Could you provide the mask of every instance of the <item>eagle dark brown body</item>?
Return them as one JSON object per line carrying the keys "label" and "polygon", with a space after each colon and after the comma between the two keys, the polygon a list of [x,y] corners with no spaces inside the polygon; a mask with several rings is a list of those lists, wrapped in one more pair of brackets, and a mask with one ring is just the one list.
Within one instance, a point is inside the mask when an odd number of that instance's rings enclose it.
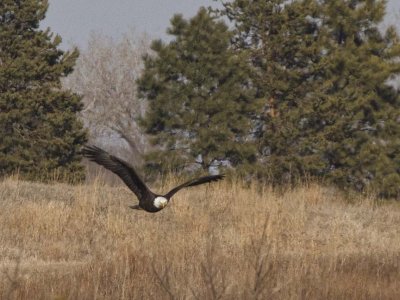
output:
{"label": "eagle dark brown body", "polygon": [[197,178],[184,183],[174,188],[165,195],[154,194],[145,184],[138,175],[132,166],[126,162],[118,158],[95,146],[85,146],[82,150],[82,155],[92,161],[93,161],[111,171],[120,177],[124,182],[133,192],[139,200],[139,204],[134,206],[129,206],[134,209],[142,209],[148,212],[157,212],[164,208],[169,202],[173,195],[183,188],[194,186],[223,179],[224,175],[213,175]]}

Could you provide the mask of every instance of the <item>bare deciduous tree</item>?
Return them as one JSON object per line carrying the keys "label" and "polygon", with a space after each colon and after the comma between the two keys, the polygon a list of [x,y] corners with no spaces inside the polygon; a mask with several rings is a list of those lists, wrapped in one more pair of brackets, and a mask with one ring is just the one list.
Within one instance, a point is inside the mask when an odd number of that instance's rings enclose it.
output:
{"label": "bare deciduous tree", "polygon": [[128,145],[130,154],[134,157],[131,163],[142,164],[142,154],[147,144],[145,136],[138,125],[138,118],[144,113],[145,105],[137,96],[136,81],[142,70],[143,66],[142,57],[149,49],[149,38],[145,35],[138,36],[133,31],[129,34],[125,34],[120,40],[116,41],[109,37],[99,33],[92,33],[87,48],[82,52],[72,75],[65,79],[63,86],[83,95],[84,108],[82,112],[82,117],[89,130],[92,141],[100,142],[107,139],[107,144],[115,144],[123,141]]}

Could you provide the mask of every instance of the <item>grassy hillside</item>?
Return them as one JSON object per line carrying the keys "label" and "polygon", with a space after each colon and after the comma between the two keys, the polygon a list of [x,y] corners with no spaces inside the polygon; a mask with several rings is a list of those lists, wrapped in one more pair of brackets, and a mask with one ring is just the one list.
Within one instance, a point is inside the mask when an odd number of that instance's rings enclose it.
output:
{"label": "grassy hillside", "polygon": [[[91,185],[73,186],[59,184],[47,185],[8,179],[0,183],[0,299],[251,299],[398,299],[400,292],[400,207],[396,204],[374,205],[373,199],[354,199],[354,204],[348,204],[332,190],[316,186],[305,187],[279,194],[266,187],[245,188],[240,184],[225,182],[185,190],[177,194],[172,203],[160,213],[152,214],[128,209],[128,205],[136,202],[134,196],[124,187],[108,187],[98,181]],[[166,190],[177,182],[170,180],[160,190]]]}

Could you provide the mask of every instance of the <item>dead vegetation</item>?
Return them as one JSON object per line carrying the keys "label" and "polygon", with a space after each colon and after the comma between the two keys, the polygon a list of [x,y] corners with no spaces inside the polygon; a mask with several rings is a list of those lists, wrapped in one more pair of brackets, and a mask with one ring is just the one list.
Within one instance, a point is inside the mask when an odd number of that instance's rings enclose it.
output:
{"label": "dead vegetation", "polygon": [[[354,199],[350,205],[333,190],[313,185],[278,194],[267,187],[253,186],[246,188],[239,183],[224,182],[182,191],[176,195],[169,207],[157,214],[134,211],[126,207],[136,199],[125,187],[107,187],[99,181],[89,185],[73,186],[59,184],[49,185],[6,179],[0,185],[0,298],[5,299],[398,299],[400,287],[400,207],[395,203],[376,204],[372,199]],[[175,184],[174,180],[169,180],[161,190],[165,190]]]}

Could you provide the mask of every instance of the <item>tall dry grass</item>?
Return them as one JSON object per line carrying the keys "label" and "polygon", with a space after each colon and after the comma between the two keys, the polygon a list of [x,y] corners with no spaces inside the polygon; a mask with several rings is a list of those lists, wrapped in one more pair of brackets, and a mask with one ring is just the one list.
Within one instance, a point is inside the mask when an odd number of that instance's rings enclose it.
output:
{"label": "tall dry grass", "polygon": [[[132,210],[126,207],[136,199],[125,187],[108,187],[98,181],[90,185],[72,186],[59,184],[49,185],[7,179],[0,184],[0,298],[5,299],[400,299],[400,207],[395,203],[378,205],[371,199],[354,199],[350,205],[333,190],[316,185],[278,193],[267,187],[256,186],[244,187],[239,183],[223,182],[180,191],[168,207],[159,213],[153,214]],[[170,180],[160,190],[167,190],[177,182]]]}

